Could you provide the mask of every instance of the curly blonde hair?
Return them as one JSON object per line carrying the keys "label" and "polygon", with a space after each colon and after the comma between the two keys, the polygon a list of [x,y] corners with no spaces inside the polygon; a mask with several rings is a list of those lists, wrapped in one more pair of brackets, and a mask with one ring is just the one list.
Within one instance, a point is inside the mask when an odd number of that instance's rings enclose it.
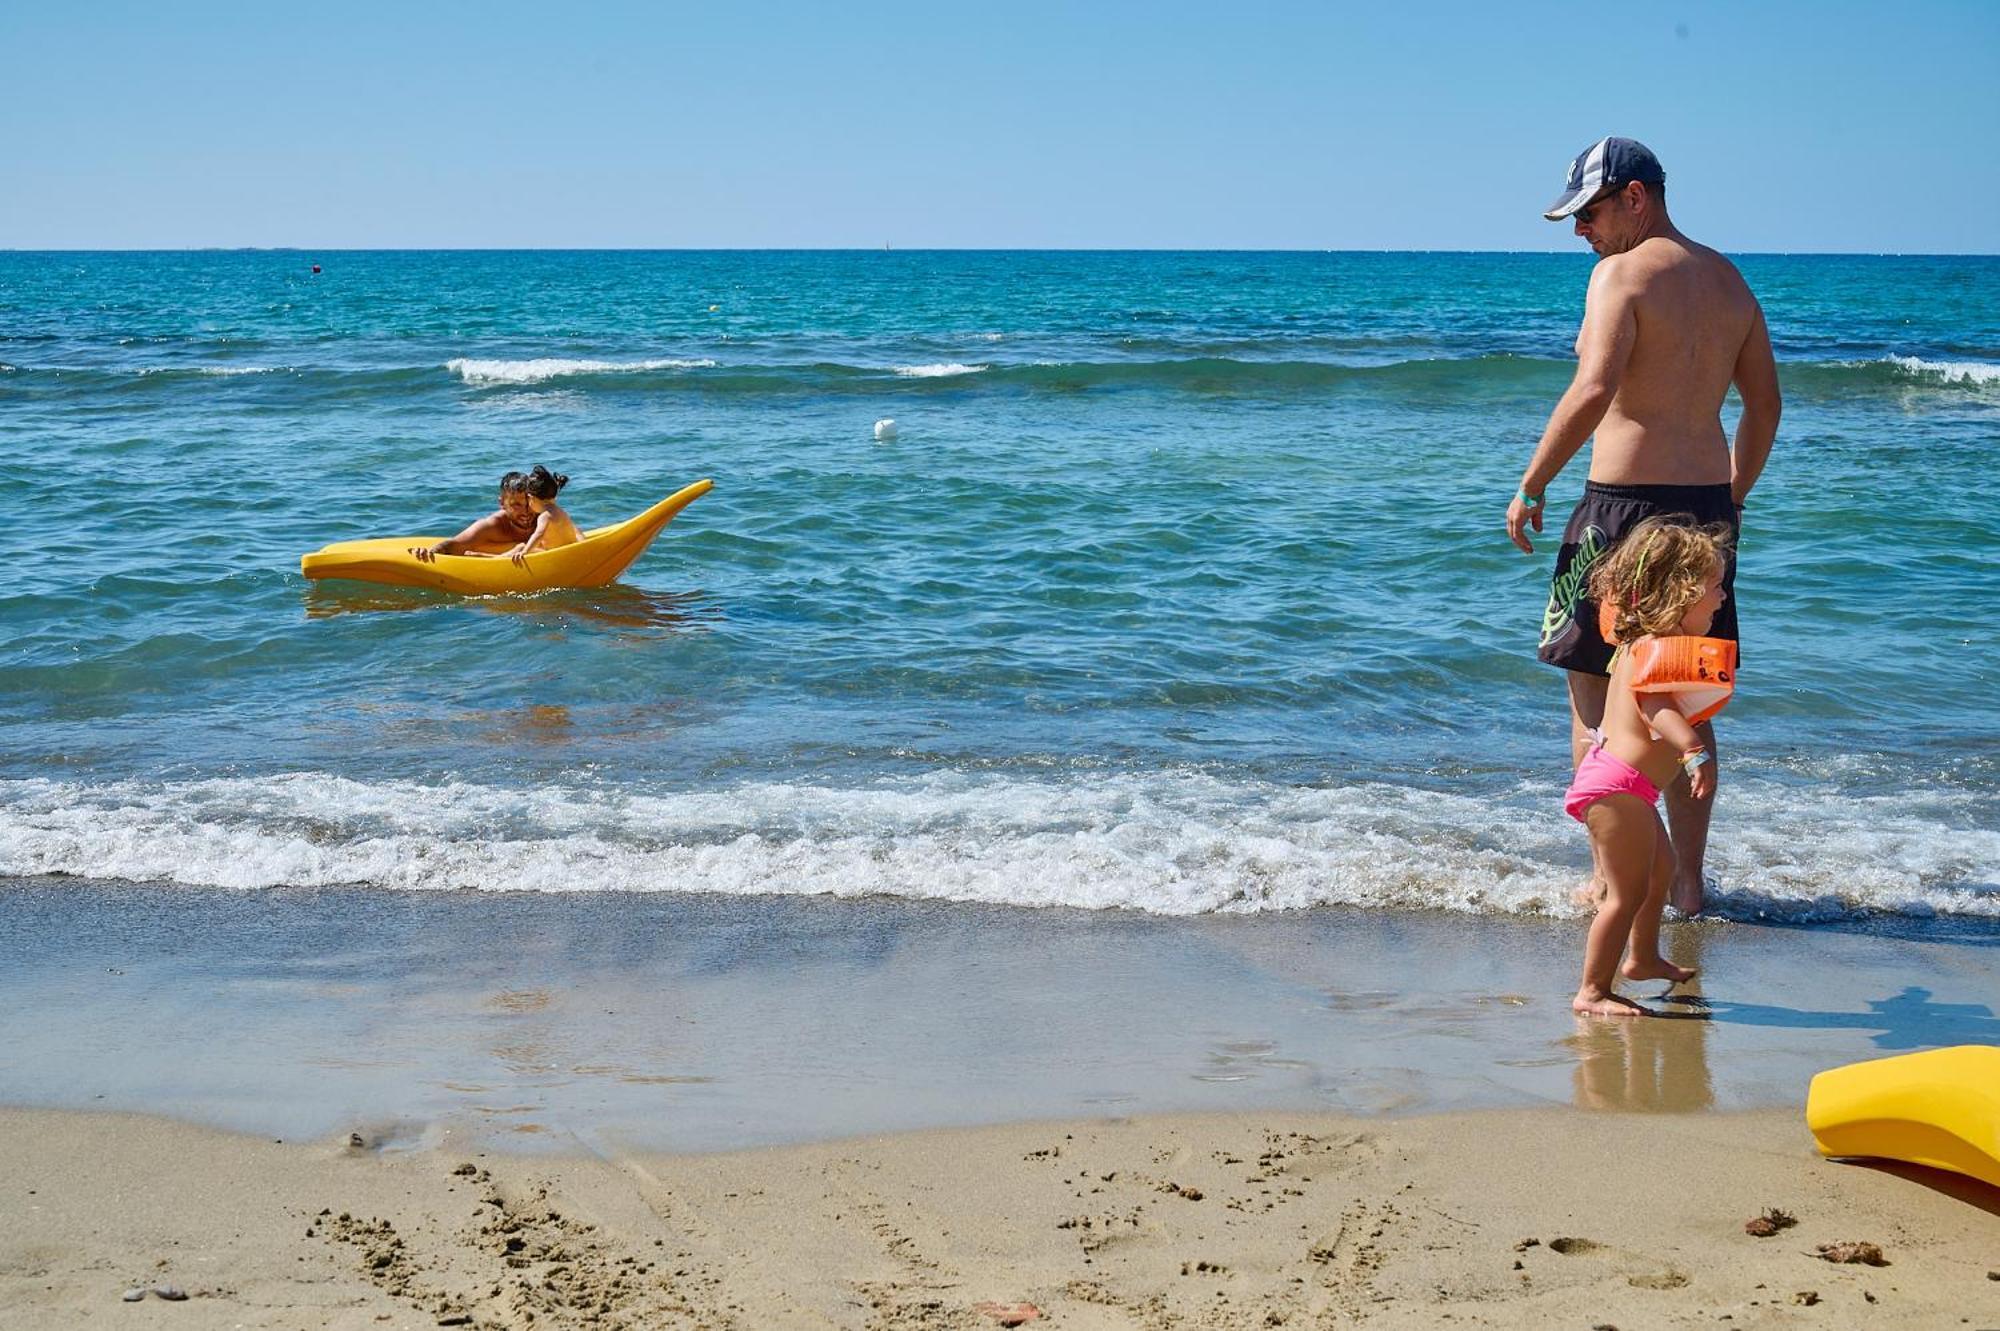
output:
{"label": "curly blonde hair", "polygon": [[1658,516],[1643,521],[1589,572],[1588,594],[1600,606],[1600,623],[1609,642],[1628,643],[1642,636],[1675,634],[1686,611],[1701,597],[1706,582],[1721,570],[1733,537],[1727,524],[1700,526],[1674,516]]}

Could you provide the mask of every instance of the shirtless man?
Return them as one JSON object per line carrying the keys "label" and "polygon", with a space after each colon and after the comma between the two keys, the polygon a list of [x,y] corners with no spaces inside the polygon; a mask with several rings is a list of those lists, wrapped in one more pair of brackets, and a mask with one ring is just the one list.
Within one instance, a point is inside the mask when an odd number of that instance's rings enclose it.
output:
{"label": "shirtless man", "polygon": [[[1551,221],[1567,220],[1600,258],[1589,281],[1574,380],[1552,414],[1505,515],[1508,535],[1524,552],[1534,551],[1523,527],[1542,531],[1545,489],[1594,432],[1588,482],[1563,534],[1537,656],[1567,671],[1574,762],[1580,762],[1604,713],[1612,648],[1599,637],[1597,606],[1582,594],[1589,568],[1640,521],[1653,514],[1678,513],[1739,531],[1742,505],[1766,463],[1780,418],[1781,397],[1763,313],[1737,269],[1721,255],[1683,236],[1667,214],[1664,172],[1652,152],[1634,140],[1611,137],[1590,146],[1572,162],[1564,191],[1544,215]],[[1665,792],[1676,867],[1669,902],[1688,916],[1702,909],[1704,861],[1714,787],[1697,800],[1684,777]],[[1733,553],[1725,569],[1725,601],[1710,630],[1712,637],[1737,638]],[[1721,426],[1720,410],[1733,383],[1743,404],[1732,447]],[[1712,760],[1717,753],[1711,724],[1696,729]]]}
{"label": "shirtless man", "polygon": [[429,546],[411,548],[411,552],[420,562],[429,562],[437,555],[505,556],[535,532],[536,516],[531,508],[525,474],[514,470],[504,475],[499,486],[499,509],[474,522],[454,537],[444,538]]}

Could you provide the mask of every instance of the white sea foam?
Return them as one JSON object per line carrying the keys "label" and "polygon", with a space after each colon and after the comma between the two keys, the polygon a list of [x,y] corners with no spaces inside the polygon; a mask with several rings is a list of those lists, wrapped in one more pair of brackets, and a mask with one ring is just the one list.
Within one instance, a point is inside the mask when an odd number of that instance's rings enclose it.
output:
{"label": "white sea foam", "polygon": [[272,366],[201,366],[167,365],[141,368],[139,372],[142,377],[158,374],[191,374],[201,376],[228,377],[289,372],[290,367]]}
{"label": "white sea foam", "polygon": [[[676,794],[589,785],[521,790],[472,784],[365,783],[321,774],[182,782],[0,782],[0,877],[56,874],[243,889],[364,884],[392,890],[492,889],[869,895],[1182,914],[1243,913],[1333,905],[1424,908],[1480,913],[1565,915],[1588,860],[1579,831],[1559,813],[1553,785],[1522,785],[1486,798],[1381,784],[1307,788],[1175,772],[1066,781],[939,774],[846,787],[771,781]],[[1812,920],[1864,912],[2000,917],[2000,834],[1957,826],[1949,808],[1921,817],[1897,806],[1739,779],[1712,850],[1729,914]]]}
{"label": "white sea foam", "polygon": [[1980,385],[2000,385],[2000,363],[1964,361],[1932,361],[1915,357],[1895,356],[1888,360],[1910,376],[1933,382]]}
{"label": "white sea foam", "polygon": [[922,378],[949,377],[983,372],[991,367],[985,364],[970,365],[955,362],[896,367],[895,372],[900,377]]}
{"label": "white sea foam", "polygon": [[542,358],[518,360],[457,358],[447,362],[444,368],[469,384],[530,384],[570,376],[699,369],[715,367],[713,359],[670,358],[623,362],[584,359]]}

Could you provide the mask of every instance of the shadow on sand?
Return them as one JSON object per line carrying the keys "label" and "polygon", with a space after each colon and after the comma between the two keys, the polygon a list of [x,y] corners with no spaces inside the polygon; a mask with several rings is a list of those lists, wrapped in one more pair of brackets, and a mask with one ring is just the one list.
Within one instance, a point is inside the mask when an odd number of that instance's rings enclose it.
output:
{"label": "shadow on sand", "polygon": [[1868,1001],[1867,1012],[1818,1011],[1714,999],[1703,1002],[1707,1019],[1719,1023],[1785,1028],[1869,1031],[1871,1042],[1879,1049],[1901,1051],[1957,1044],[2000,1044],[2000,1021],[1988,1005],[1935,1003],[1929,990],[1911,986],[1886,999]]}

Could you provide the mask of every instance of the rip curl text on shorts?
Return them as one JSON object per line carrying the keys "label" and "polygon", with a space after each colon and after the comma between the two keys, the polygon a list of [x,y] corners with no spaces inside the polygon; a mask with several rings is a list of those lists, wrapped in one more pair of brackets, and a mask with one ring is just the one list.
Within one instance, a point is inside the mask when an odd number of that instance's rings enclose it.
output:
{"label": "rip curl text on shorts", "polygon": [[[1598,604],[1586,594],[1591,569],[1647,517],[1679,514],[1701,524],[1726,523],[1733,533],[1740,533],[1740,514],[1728,485],[1609,485],[1589,481],[1566,526],[1556,562],[1537,655],[1542,662],[1569,670],[1608,676],[1613,649],[1598,633]],[[1726,595],[1707,636],[1737,640],[1738,620],[1734,590],[1735,559],[1733,546],[1725,558],[1723,584]]]}

